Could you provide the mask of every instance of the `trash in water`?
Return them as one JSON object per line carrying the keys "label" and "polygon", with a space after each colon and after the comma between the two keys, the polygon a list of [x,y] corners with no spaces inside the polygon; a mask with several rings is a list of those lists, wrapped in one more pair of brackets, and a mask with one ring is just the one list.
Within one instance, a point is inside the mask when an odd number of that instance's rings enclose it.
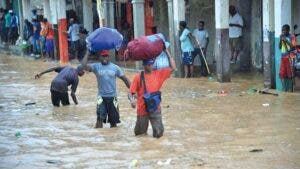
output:
{"label": "trash in water", "polygon": [[36,113],[36,115],[39,115],[39,113]]}
{"label": "trash in water", "polygon": [[270,92],[267,90],[260,90],[253,88],[249,88],[251,89],[248,89],[247,93],[250,94],[258,93],[262,94],[266,94],[275,96],[279,96],[277,95],[279,94]]}
{"label": "trash in water", "polygon": [[262,105],[265,107],[269,107],[269,103],[263,103]]}
{"label": "trash in water", "polygon": [[266,94],[276,96],[280,95],[279,94],[270,92],[266,90],[257,90],[258,93],[262,94]]}
{"label": "trash in water", "polygon": [[217,93],[221,96],[225,96],[229,93],[227,91],[223,90],[222,90]]}
{"label": "trash in water", "polygon": [[249,152],[262,152],[264,150],[262,149],[254,149]]}
{"label": "trash in water", "polygon": [[59,160],[47,160],[46,162],[50,164],[61,164],[63,162]]}
{"label": "trash in water", "polygon": [[170,164],[172,160],[173,159],[168,159],[164,162],[159,160],[157,163],[159,166],[167,165],[171,165]]}
{"label": "trash in water", "polygon": [[214,78],[210,76],[211,77],[208,77],[209,82],[210,81],[213,81],[214,79]]}
{"label": "trash in water", "polygon": [[53,160],[47,160],[46,162],[51,164],[55,164],[56,162]]}
{"label": "trash in water", "polygon": [[257,92],[258,91],[254,88],[249,88],[247,91],[248,94],[253,94]]}
{"label": "trash in water", "polygon": [[138,161],[139,160],[135,159],[131,161],[130,166],[131,167],[137,167],[138,165]]}
{"label": "trash in water", "polygon": [[33,105],[37,103],[35,102],[28,102],[30,103],[26,103],[25,106]]}
{"label": "trash in water", "polygon": [[19,131],[15,133],[15,136],[18,138],[22,137],[21,136],[21,131],[20,133]]}

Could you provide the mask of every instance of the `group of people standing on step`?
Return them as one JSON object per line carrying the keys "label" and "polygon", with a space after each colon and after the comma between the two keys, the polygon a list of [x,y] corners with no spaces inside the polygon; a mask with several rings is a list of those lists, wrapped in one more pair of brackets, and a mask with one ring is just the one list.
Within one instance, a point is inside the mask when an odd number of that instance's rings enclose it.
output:
{"label": "group of people standing on step", "polygon": [[[32,44],[32,54],[30,55],[37,57],[42,57],[42,59],[49,60],[53,60],[56,58],[54,54],[55,47],[54,36],[54,30],[53,26],[48,20],[48,19],[43,17],[43,15],[37,15],[37,10],[33,9],[32,11],[31,22],[27,19],[25,19],[24,32],[23,31],[24,39],[27,43]],[[80,27],[75,18],[70,18],[69,21],[69,25],[68,30],[64,33],[68,34],[70,43],[70,50],[73,55],[74,55],[75,59],[81,60],[84,54],[80,51],[84,51],[85,49],[86,48],[82,49],[80,43]]]}
{"label": "group of people standing on step", "polygon": [[[206,59],[207,48],[209,43],[209,36],[208,31],[204,29],[205,22],[201,20],[198,23],[198,28],[191,32],[187,26],[187,23],[184,21],[180,21],[179,25],[180,31],[180,37],[182,56],[182,63],[184,66],[184,76],[185,78],[194,76],[194,60],[198,55],[200,58],[200,64],[201,62],[200,72],[202,76],[207,76],[208,74]],[[242,17],[237,11],[235,7],[231,5],[229,8],[230,17],[229,20],[229,44],[231,52],[231,56],[230,63],[236,63],[240,52],[242,49],[242,30],[244,26]]]}

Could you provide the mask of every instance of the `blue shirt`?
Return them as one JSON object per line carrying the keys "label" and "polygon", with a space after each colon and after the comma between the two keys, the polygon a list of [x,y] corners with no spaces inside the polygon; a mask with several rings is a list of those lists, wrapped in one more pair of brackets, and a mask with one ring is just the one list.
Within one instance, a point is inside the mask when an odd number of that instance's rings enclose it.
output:
{"label": "blue shirt", "polygon": [[189,35],[191,32],[187,29],[185,28],[182,33],[180,37],[181,44],[181,48],[182,52],[190,52],[194,51],[194,48],[192,43],[189,37]]}
{"label": "blue shirt", "polygon": [[107,65],[104,65],[100,63],[91,64],[91,67],[93,72],[96,76],[98,84],[98,96],[105,97],[116,97],[116,77],[119,77],[124,76],[124,73],[119,66],[109,62]]}
{"label": "blue shirt", "polygon": [[58,72],[58,74],[53,80],[51,84],[51,90],[53,90],[59,92],[67,92],[68,90],[68,86],[71,85],[71,90],[75,93],[79,82],[78,73],[77,69],[67,66],[65,67],[59,67],[55,69],[55,72]]}

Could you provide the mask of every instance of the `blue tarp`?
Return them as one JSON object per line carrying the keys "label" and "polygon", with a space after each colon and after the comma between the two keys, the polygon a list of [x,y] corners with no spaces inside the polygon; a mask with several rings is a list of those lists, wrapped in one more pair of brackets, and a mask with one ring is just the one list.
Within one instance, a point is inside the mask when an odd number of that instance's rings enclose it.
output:
{"label": "blue tarp", "polygon": [[114,49],[119,50],[122,44],[123,38],[123,36],[115,29],[105,27],[101,27],[92,32],[86,39],[87,44],[87,48],[91,51],[97,52],[97,51]]}

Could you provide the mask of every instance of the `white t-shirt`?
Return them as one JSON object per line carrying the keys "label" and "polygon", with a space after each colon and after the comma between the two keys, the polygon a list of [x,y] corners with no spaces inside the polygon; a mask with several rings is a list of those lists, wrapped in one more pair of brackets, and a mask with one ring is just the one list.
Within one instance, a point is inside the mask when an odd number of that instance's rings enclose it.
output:
{"label": "white t-shirt", "polygon": [[206,30],[202,30],[196,29],[193,31],[193,36],[195,36],[195,37],[198,41],[200,44],[201,48],[205,48],[207,43],[207,39],[209,36],[207,31]]}
{"label": "white t-shirt", "polygon": [[[234,26],[229,26],[229,38],[236,38],[242,36],[242,28]],[[240,14],[236,13],[233,17],[230,14],[229,23],[230,24],[238,24],[242,26],[243,26],[243,20]]]}

